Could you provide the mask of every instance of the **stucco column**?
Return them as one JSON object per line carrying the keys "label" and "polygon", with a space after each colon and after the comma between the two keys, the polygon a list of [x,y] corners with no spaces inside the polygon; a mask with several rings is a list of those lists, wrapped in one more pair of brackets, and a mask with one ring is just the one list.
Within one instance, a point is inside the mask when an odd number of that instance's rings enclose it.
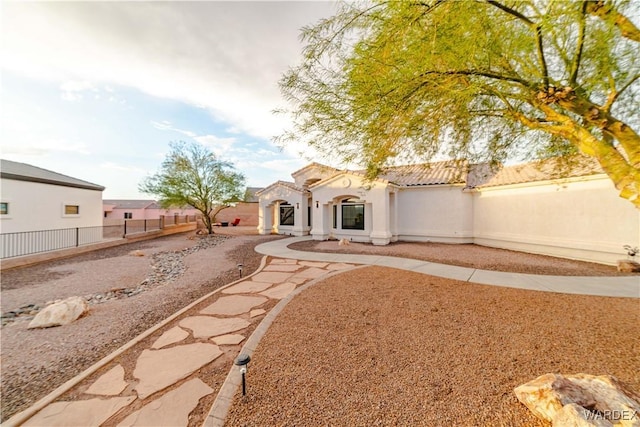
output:
{"label": "stucco column", "polygon": [[258,231],[260,235],[266,235],[271,234],[272,228],[273,226],[272,205],[267,203],[260,202],[258,212]]}
{"label": "stucco column", "polygon": [[294,219],[293,236],[302,236],[306,234],[305,229],[306,222],[304,213],[306,212],[306,200],[306,196],[302,195],[301,196],[294,204]]}
{"label": "stucco column", "polygon": [[328,240],[330,232],[329,209],[329,204],[325,204],[313,199],[311,213],[312,211],[312,225],[311,234],[314,240]]}
{"label": "stucco column", "polygon": [[390,228],[390,212],[388,191],[384,191],[374,195],[371,193],[372,217],[372,230],[370,234],[371,242],[375,245],[387,245],[391,240],[392,234]]}

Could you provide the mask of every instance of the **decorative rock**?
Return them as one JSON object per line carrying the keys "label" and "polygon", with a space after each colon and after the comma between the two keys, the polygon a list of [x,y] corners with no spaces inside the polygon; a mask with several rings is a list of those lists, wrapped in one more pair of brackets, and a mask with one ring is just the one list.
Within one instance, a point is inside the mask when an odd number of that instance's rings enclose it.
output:
{"label": "decorative rock", "polygon": [[168,345],[176,343],[181,341],[185,339],[189,336],[188,332],[177,326],[163,333],[153,344],[151,348],[154,349],[159,349]]}
{"label": "decorative rock", "polygon": [[340,246],[346,246],[350,245],[350,241],[348,239],[344,238],[342,240],[341,238],[338,244]]}
{"label": "decorative rock", "polygon": [[618,259],[617,264],[618,271],[623,272],[640,272],[640,263],[632,260],[619,260]]}
{"label": "decorative rock", "polygon": [[552,423],[553,427],[568,426],[640,426],[640,395],[629,388],[612,376],[596,376],[585,374],[579,374],[568,376],[557,374],[545,374],[528,383],[514,389],[517,398],[539,418]]}
{"label": "decorative rock", "polygon": [[83,298],[75,296],[53,304],[42,309],[29,324],[28,328],[44,328],[69,324],[88,312],[88,305]]}
{"label": "decorative rock", "polygon": [[225,334],[243,329],[250,325],[249,321],[239,318],[217,318],[206,316],[193,316],[184,319],[179,323],[181,327],[192,330],[194,338],[203,338],[207,339],[211,337]]}
{"label": "decorative rock", "polygon": [[135,378],[140,380],[135,388],[140,399],[144,399],[152,394],[169,386],[188,376],[197,369],[211,362],[223,354],[217,345],[202,343],[194,343],[161,350],[144,350],[138,358],[133,374]]}
{"label": "decorative rock", "polygon": [[260,305],[267,301],[267,298],[262,296],[251,296],[233,295],[220,298],[212,304],[201,311],[200,314],[221,315],[236,315],[245,313],[252,309],[252,308]]}
{"label": "decorative rock", "polygon": [[134,426],[187,426],[189,423],[189,413],[197,406],[200,399],[205,396],[211,394],[214,390],[197,377],[179,386],[178,388],[167,393],[163,396],[149,403],[123,420],[117,427]]}
{"label": "decorative rock", "polygon": [[39,427],[44,426],[52,427],[59,426],[96,426],[100,425],[118,411],[136,399],[133,395],[128,397],[119,397],[107,399],[94,398],[89,400],[56,402],[50,404],[25,422],[21,426],[35,426]]}
{"label": "decorative rock", "polygon": [[138,250],[135,250],[129,253],[130,256],[136,256],[141,257],[145,255],[142,251]]}
{"label": "decorative rock", "polygon": [[124,379],[125,372],[123,367],[119,364],[103,375],[86,390],[87,394],[114,396],[122,392],[127,387],[127,383]]}

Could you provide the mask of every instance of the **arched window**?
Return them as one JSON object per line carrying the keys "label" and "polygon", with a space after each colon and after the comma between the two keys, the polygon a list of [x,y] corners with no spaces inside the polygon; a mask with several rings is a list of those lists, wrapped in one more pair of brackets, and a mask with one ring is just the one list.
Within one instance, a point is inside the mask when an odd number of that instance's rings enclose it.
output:
{"label": "arched window", "polygon": [[341,201],[342,225],[342,229],[365,230],[364,217],[364,203],[357,199],[348,198]]}

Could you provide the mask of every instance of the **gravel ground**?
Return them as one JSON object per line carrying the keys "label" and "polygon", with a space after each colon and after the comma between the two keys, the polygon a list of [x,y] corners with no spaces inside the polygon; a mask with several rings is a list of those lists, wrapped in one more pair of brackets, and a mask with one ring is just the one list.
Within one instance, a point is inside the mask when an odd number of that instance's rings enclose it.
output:
{"label": "gravel ground", "polygon": [[[92,300],[89,315],[65,327],[28,330],[27,326],[31,317],[26,313],[1,328],[2,421],[26,408],[91,365],[154,325],[200,297],[238,278],[237,263],[243,263],[246,275],[257,268],[262,257],[253,250],[256,245],[273,238],[269,236],[244,235],[239,227],[229,231],[239,235],[231,236],[217,234],[204,239],[182,234],[96,251],[74,257],[6,271],[2,273],[2,314],[25,305],[44,305],[48,301],[75,295],[104,297]],[[129,294],[118,290],[136,290],[140,292]],[[144,256],[132,255],[133,251]]]}
{"label": "gravel ground", "polygon": [[[565,259],[470,244],[418,243],[404,242],[397,242],[384,246],[352,242],[348,245],[342,246],[338,245],[338,241],[304,241],[288,245],[291,249],[320,252],[335,253],[370,254],[402,257],[479,269],[534,274],[574,276],[611,276],[637,274],[639,273],[621,273],[617,271],[616,267],[593,263]],[[620,259],[624,259],[625,255],[621,253]]]}
{"label": "gravel ground", "polygon": [[614,298],[559,294],[479,285],[380,267],[366,267],[335,276],[305,291],[290,302],[270,328],[254,353],[247,377],[248,396],[236,395],[226,422],[228,426],[409,425],[440,426],[544,426],[514,397],[513,388],[547,372],[612,374],[636,390],[640,390],[640,310],[636,299]]}

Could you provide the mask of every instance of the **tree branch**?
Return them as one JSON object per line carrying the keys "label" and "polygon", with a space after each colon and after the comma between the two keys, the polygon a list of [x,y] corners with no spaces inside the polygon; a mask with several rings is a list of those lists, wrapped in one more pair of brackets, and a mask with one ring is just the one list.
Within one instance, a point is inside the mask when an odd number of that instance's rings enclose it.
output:
{"label": "tree branch", "polygon": [[532,85],[527,81],[518,77],[508,76],[503,75],[487,71],[475,70],[460,70],[440,71],[436,71],[434,70],[423,73],[418,77],[425,77],[431,74],[440,75],[449,75],[456,76],[454,75],[475,76],[486,77],[491,79],[498,80],[507,81],[517,83],[527,88],[532,88]]}
{"label": "tree branch", "polygon": [[625,90],[629,88],[632,84],[640,78],[640,74],[637,74],[619,90],[613,90],[609,95],[605,104],[601,109],[608,114],[613,104]]}
{"label": "tree branch", "polygon": [[549,86],[549,82],[548,69],[543,47],[542,28],[541,24],[536,24],[536,23],[519,12],[502,4],[495,0],[485,0],[490,4],[507,13],[519,19],[524,22],[529,26],[534,29],[538,56],[540,63],[543,80],[543,84],[545,88]]}
{"label": "tree branch", "polygon": [[624,15],[620,13],[609,3],[602,0],[597,1],[585,1],[587,13],[604,19],[611,18],[616,26],[620,29],[621,33],[624,37],[637,42],[640,42],[640,30]]}
{"label": "tree branch", "polygon": [[586,23],[585,15],[587,6],[587,2],[586,1],[582,3],[581,10],[581,15],[579,25],[579,30],[575,56],[571,66],[569,81],[569,85],[573,87],[577,87],[577,78],[581,62],[585,35]]}

